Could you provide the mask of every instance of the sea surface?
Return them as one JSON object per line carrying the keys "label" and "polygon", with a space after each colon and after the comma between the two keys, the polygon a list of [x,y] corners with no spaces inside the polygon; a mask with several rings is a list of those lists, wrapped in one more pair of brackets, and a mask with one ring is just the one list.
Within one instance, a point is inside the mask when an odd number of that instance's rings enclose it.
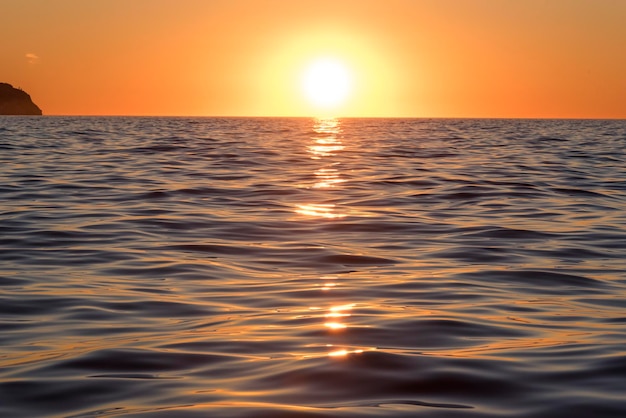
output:
{"label": "sea surface", "polygon": [[266,418],[397,417],[626,418],[626,120],[544,120],[58,117],[0,117],[0,417]]}

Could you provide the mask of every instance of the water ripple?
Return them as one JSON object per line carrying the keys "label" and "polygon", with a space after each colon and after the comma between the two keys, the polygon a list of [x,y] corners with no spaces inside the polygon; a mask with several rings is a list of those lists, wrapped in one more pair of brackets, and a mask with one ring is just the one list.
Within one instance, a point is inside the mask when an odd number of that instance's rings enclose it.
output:
{"label": "water ripple", "polygon": [[0,117],[0,416],[15,417],[350,417],[457,417],[574,418],[626,416],[624,396],[626,300],[626,170],[624,121],[504,120],[205,118]]}

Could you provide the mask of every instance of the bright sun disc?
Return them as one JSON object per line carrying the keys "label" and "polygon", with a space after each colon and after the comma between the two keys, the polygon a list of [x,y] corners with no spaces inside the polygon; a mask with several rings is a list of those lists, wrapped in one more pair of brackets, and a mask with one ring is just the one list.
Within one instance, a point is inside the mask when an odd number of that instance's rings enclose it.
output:
{"label": "bright sun disc", "polygon": [[351,75],[346,66],[340,61],[333,59],[319,59],[311,64],[304,73],[302,84],[303,89],[307,99],[316,107],[326,109],[334,108],[344,103],[347,98],[351,88]]}

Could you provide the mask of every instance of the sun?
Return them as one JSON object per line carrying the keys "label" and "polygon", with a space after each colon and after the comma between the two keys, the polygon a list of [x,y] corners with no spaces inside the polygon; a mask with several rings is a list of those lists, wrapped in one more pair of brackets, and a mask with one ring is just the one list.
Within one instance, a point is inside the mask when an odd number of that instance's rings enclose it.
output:
{"label": "sun", "polygon": [[303,74],[302,81],[302,90],[307,100],[316,108],[320,110],[334,110],[346,102],[351,91],[352,87],[352,75],[349,69],[341,60],[333,58],[318,58],[310,63],[306,68]]}

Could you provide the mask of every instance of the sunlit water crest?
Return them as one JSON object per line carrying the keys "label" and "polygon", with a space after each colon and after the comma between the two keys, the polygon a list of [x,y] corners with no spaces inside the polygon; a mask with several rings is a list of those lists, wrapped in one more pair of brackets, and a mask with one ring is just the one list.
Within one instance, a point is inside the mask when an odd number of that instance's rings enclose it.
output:
{"label": "sunlit water crest", "polygon": [[564,417],[626,417],[626,121],[170,118],[0,117],[0,417]]}

